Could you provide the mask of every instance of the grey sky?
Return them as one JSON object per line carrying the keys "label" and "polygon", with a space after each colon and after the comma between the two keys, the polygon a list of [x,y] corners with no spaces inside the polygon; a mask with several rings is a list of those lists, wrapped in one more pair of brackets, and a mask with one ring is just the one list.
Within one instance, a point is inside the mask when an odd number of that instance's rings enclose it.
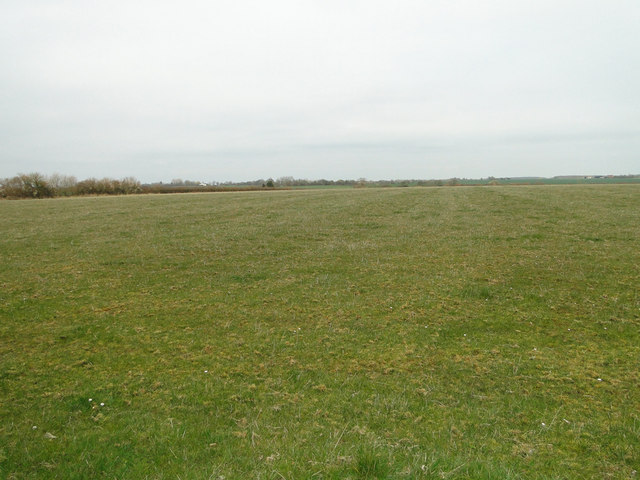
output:
{"label": "grey sky", "polygon": [[306,178],[431,178],[615,173],[640,173],[640,2],[636,0],[488,0],[380,1],[318,0],[226,1],[113,0],[108,2],[84,0],[2,0],[0,10],[0,177],[33,171],[88,176],[135,176],[143,181],[170,180],[177,177],[208,181],[243,180],[283,176]]}

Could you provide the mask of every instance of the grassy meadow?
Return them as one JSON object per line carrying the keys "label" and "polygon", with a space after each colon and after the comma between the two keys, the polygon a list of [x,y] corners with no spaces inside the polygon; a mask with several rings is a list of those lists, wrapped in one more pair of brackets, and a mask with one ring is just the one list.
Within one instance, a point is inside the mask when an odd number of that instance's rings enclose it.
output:
{"label": "grassy meadow", "polygon": [[314,190],[0,201],[0,478],[215,479],[548,479],[635,478],[640,467],[640,185],[526,186]]}

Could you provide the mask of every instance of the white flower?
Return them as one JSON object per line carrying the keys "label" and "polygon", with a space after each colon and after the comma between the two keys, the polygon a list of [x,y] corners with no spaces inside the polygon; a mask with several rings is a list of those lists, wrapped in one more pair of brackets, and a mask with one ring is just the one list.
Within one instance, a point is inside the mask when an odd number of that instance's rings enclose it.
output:
{"label": "white flower", "polygon": [[100,406],[103,406],[106,405],[102,402],[101,401]]}
{"label": "white flower", "polygon": [[33,427],[32,425],[32,429],[35,430],[38,428],[38,427],[34,425]]}
{"label": "white flower", "polygon": [[208,370],[204,370],[204,373],[208,373]]}
{"label": "white flower", "polygon": [[597,381],[602,381],[602,379],[601,378],[597,378]]}
{"label": "white flower", "polygon": [[543,421],[541,424],[544,428],[546,425]]}
{"label": "white flower", "polygon": [[94,400],[91,398],[89,398],[88,401],[91,402]]}

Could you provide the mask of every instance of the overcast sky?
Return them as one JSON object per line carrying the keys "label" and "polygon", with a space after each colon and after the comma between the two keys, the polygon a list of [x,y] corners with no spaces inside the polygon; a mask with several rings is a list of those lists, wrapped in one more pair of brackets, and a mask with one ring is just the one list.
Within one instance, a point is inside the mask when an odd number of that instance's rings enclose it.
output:
{"label": "overcast sky", "polygon": [[145,182],[179,178],[208,181],[245,180],[284,176],[300,178],[421,178],[640,173],[640,0],[422,0],[418,1],[282,0],[260,1],[234,0],[0,0],[0,178],[23,172],[60,173],[84,178],[134,176]]}

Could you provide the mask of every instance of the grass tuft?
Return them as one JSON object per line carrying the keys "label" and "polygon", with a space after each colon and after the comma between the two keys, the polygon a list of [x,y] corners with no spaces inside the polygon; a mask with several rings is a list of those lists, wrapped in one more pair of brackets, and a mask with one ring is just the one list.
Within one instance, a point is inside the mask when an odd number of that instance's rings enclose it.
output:
{"label": "grass tuft", "polygon": [[385,479],[389,473],[390,469],[388,462],[379,455],[371,448],[361,448],[358,452],[355,459],[354,472],[359,479]]}

